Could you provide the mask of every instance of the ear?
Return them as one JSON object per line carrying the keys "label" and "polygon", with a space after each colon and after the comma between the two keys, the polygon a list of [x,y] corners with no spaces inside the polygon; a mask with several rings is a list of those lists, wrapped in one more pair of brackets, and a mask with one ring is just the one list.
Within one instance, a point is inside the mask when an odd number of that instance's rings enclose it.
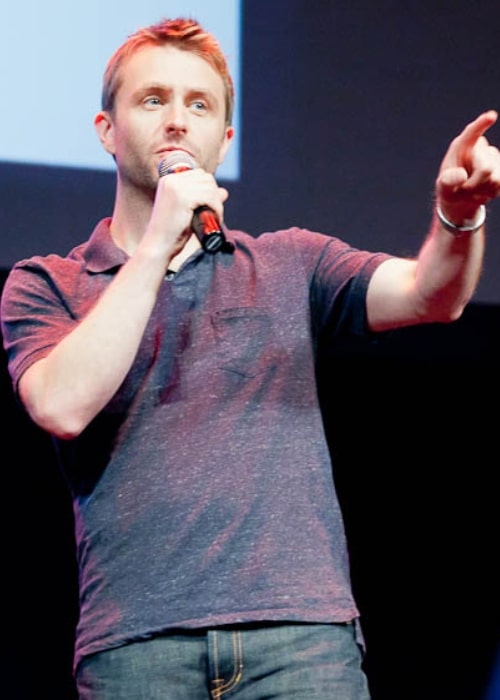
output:
{"label": "ear", "polygon": [[222,163],[228,151],[234,136],[234,127],[228,126],[225,130],[225,134],[219,150],[218,165]]}
{"label": "ear", "polygon": [[105,111],[99,111],[94,118],[94,126],[100,141],[104,148],[109,154],[114,155],[115,151],[113,122],[109,112]]}

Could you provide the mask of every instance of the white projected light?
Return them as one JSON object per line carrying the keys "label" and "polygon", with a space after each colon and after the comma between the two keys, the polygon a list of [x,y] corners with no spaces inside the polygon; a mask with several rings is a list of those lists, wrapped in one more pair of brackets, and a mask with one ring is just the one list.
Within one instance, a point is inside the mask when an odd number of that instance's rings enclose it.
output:
{"label": "white projected light", "polygon": [[93,126],[94,115],[100,108],[102,77],[108,59],[126,37],[140,27],[152,24],[165,17],[193,17],[219,39],[235,83],[236,96],[234,121],[236,136],[224,162],[217,171],[219,178],[233,180],[239,176],[239,151],[238,142],[240,111],[240,0],[188,1],[143,0],[139,3],[126,0],[118,4],[92,0],[77,4],[64,0],[27,0],[17,3],[3,3],[0,7],[0,25],[4,29],[0,48],[0,64],[4,66],[2,81],[3,104],[0,114],[0,161],[103,170],[114,170],[114,162],[101,146]]}

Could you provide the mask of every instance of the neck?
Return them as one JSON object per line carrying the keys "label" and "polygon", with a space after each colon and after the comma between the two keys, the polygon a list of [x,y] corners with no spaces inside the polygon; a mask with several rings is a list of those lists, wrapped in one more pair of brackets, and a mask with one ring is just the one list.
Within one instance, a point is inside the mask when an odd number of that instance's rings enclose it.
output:
{"label": "neck", "polygon": [[116,194],[111,224],[111,233],[115,244],[129,255],[133,255],[147,228],[152,212],[154,200],[154,193],[142,192],[136,188],[126,188],[118,177]]}

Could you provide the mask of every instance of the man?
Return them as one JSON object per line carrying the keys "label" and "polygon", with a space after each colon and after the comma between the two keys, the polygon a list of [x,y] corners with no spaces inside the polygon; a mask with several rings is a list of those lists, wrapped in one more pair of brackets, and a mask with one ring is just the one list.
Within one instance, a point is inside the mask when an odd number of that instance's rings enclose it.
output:
{"label": "man", "polygon": [[[3,332],[14,386],[32,420],[55,437],[74,502],[80,597],[74,668],[79,694],[83,700],[130,698],[302,698],[364,700],[370,697],[362,666],[363,640],[351,588],[345,536],[315,384],[315,354],[324,339],[459,318],[476,287],[483,259],[485,204],[500,193],[500,154],[483,135],[498,117],[494,110],[481,114],[451,142],[436,179],[436,214],[417,260],[356,250],[337,238],[294,228],[254,238],[223,226],[227,190],[218,186],[214,174],[231,144],[233,88],[218,42],[191,19],[164,20],[131,36],[109,61],[104,79],[102,108],[94,121],[102,145],[116,161],[117,181],[113,216],[98,223],[90,239],[65,256],[34,257],[16,264],[8,277],[2,299]],[[209,207],[224,234],[227,244],[215,253],[203,249],[204,230],[195,235],[192,224],[200,207]],[[181,167],[163,168],[180,156]]]}

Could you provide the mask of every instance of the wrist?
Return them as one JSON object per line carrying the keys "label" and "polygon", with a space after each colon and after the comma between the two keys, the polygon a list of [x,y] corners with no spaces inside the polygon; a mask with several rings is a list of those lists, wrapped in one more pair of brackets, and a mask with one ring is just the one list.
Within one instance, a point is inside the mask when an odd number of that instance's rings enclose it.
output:
{"label": "wrist", "polygon": [[436,213],[441,226],[447,231],[456,236],[460,236],[466,234],[473,234],[483,227],[486,217],[486,209],[484,205],[480,205],[477,211],[476,216],[472,219],[466,219],[459,225],[452,222],[445,216],[439,204],[436,204]]}

